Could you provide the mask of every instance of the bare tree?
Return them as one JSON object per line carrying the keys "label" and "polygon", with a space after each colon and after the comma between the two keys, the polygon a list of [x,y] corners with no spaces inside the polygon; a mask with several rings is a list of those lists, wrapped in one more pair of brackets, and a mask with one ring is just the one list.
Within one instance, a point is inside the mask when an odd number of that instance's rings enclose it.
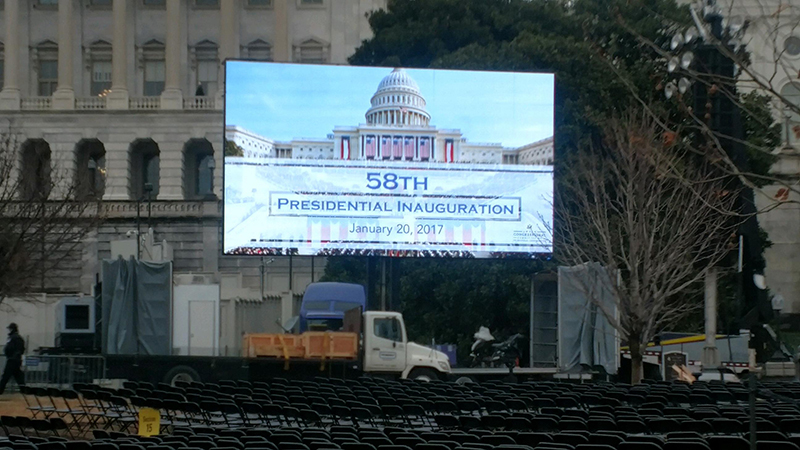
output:
{"label": "bare tree", "polygon": [[[790,0],[695,0],[690,3],[693,25],[672,23],[663,17],[665,30],[674,36],[674,41],[655,42],[644,37],[627,24],[625,17],[618,16],[618,22],[640,42],[660,57],[658,61],[653,61],[654,76],[661,80],[655,87],[668,92],[671,99],[690,120],[682,123],[684,135],[703,135],[703,145],[693,149],[697,153],[715,152],[719,168],[739,178],[743,185],[761,193],[763,198],[773,198],[772,203],[762,206],[762,212],[771,210],[785,203],[797,202],[798,195],[774,198],[761,190],[764,185],[780,185],[786,193],[800,194],[797,174],[761,173],[737,161],[724,143],[734,141],[745,148],[751,158],[760,153],[765,155],[796,154],[800,149],[800,5]],[[691,100],[699,92],[710,101],[716,96],[734,105],[746,119],[762,130],[773,130],[777,124],[782,128],[782,144],[772,139],[749,139],[747,135],[721,131],[710,125],[709,111]],[[714,48],[735,69],[730,77],[706,73],[707,61],[701,61],[695,52],[698,43]],[[610,66],[631,88],[633,95],[639,99],[641,107],[648,109],[647,100],[637,95],[633,82],[617,69],[612,59],[607,59]],[[757,110],[760,99],[766,99],[772,109],[772,116]],[[671,126],[665,121],[659,125],[666,128]],[[714,33],[715,26],[722,27],[720,32]]]}
{"label": "bare tree", "polygon": [[[705,271],[720,263],[730,251],[729,241],[742,217],[734,210],[737,193],[730,190],[729,176],[722,176],[712,162],[694,156],[681,141],[672,139],[672,133],[660,127],[648,112],[635,108],[633,113],[608,122],[604,147],[581,152],[565,163],[555,201],[555,247],[557,260],[568,265],[599,263],[618,278],[609,288],[615,294],[617,314],[607,310],[602,311],[611,324],[629,344],[632,361],[632,382],[639,383],[643,375],[643,354],[647,344],[655,334],[699,307],[695,294],[702,289]],[[590,301],[602,308],[603,299],[593,297],[599,291],[587,287],[585,294]]]}
{"label": "bare tree", "polygon": [[84,238],[97,229],[102,213],[100,200],[86,194],[80,183],[72,182],[72,170],[63,167],[68,164],[55,164],[51,161],[49,148],[44,141],[28,141],[21,148],[14,134],[2,134],[0,138],[0,304],[10,297],[29,298],[29,294],[60,290],[57,282],[67,276],[73,275],[66,266],[79,261]]}

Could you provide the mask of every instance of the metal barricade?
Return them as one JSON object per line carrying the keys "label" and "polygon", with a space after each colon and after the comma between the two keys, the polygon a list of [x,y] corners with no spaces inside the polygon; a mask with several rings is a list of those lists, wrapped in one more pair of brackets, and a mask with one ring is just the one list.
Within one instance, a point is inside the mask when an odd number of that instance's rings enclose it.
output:
{"label": "metal barricade", "polygon": [[29,355],[24,358],[22,368],[25,375],[25,382],[29,385],[42,385],[65,388],[75,383],[95,383],[104,378],[106,373],[105,358],[98,355]]}

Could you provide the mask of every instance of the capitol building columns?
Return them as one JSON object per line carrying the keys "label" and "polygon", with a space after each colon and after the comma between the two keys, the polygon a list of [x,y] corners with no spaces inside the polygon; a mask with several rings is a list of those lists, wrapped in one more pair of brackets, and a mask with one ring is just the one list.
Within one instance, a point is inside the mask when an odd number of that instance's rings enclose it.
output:
{"label": "capitol building columns", "polygon": [[107,108],[111,110],[123,110],[128,109],[129,96],[127,74],[128,54],[127,39],[128,35],[127,16],[127,0],[113,0],[112,10],[113,22],[112,59],[112,82],[111,91],[107,98]]}
{"label": "capitol building columns", "polygon": [[52,105],[54,110],[70,110],[75,108],[75,94],[73,86],[73,22],[73,0],[58,0],[58,81],[57,88],[53,95]]}
{"label": "capitol building columns", "polygon": [[216,101],[217,109],[223,109],[225,78],[224,61],[227,59],[236,59],[239,55],[239,34],[236,28],[239,21],[237,16],[240,9],[237,4],[239,0],[221,0],[220,3],[221,12],[220,17],[220,36],[219,59],[220,63],[218,79],[219,81],[219,87],[216,94]]}
{"label": "capitol building columns", "polygon": [[165,87],[161,97],[161,109],[175,110],[179,110],[183,108],[183,95],[180,85],[180,67],[182,59],[181,50],[181,37],[184,24],[183,23],[181,11],[181,2],[177,1],[168,1],[166,4],[166,21],[169,25],[166,29],[165,62],[166,63],[165,82]]}
{"label": "capitol building columns", "polygon": [[19,2],[15,1],[5,2],[5,12],[4,67],[4,82],[2,91],[0,91],[0,110],[19,110],[21,98],[18,81],[19,79],[19,66],[20,62],[19,51]]}

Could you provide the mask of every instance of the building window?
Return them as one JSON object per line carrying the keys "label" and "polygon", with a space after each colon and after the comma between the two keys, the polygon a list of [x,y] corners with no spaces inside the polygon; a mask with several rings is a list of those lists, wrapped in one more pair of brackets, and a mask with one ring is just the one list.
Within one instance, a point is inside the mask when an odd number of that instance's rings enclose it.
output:
{"label": "building window", "polygon": [[159,192],[160,166],[160,152],[156,143],[150,139],[140,139],[133,143],[131,149],[131,161],[132,167],[130,190],[131,195],[134,200],[139,199],[153,199],[157,198]]}
{"label": "building window", "polygon": [[105,150],[102,142],[96,139],[87,139],[79,142],[76,150],[77,156],[76,179],[76,196],[81,199],[101,199],[104,193],[105,183]]}
{"label": "building window", "polygon": [[3,47],[2,49],[2,44],[0,44],[0,90],[2,90],[4,85],[4,56],[2,53]]}
{"label": "building window", "polygon": [[195,7],[202,8],[215,8],[219,6],[219,0],[195,0]]}
{"label": "building window", "polygon": [[259,61],[272,61],[271,48],[270,44],[260,39],[258,39],[249,43],[245,48],[246,54],[246,58]]}
{"label": "building window", "polygon": [[93,7],[104,8],[108,8],[112,6],[112,0],[91,0],[91,6]]}
{"label": "building window", "polygon": [[193,198],[197,199],[208,198],[214,195],[213,189],[214,185],[213,179],[216,166],[214,158],[213,148],[208,140],[204,139],[192,139],[186,145],[184,149],[184,172],[185,176],[184,181],[184,190],[186,198]]}
{"label": "building window", "polygon": [[142,160],[143,173],[142,171],[143,180],[142,191],[145,197],[150,193],[151,197],[149,198],[157,197],[159,189],[160,167],[160,159],[159,154],[144,154]]}
{"label": "building window", "polygon": [[92,64],[92,69],[91,88],[90,92],[92,96],[97,96],[106,94],[111,88],[112,65],[111,61],[94,61]]}
{"label": "building window", "polygon": [[784,85],[781,91],[781,96],[785,99],[788,104],[784,106],[784,130],[786,142],[789,146],[800,147],[800,113],[797,112],[800,107],[800,83],[795,82]]}
{"label": "building window", "polygon": [[155,40],[151,40],[142,45],[138,50],[138,59],[143,76],[142,93],[146,96],[159,96],[163,92],[165,81],[165,48],[162,42]]}
{"label": "building window", "polygon": [[201,61],[198,61],[198,67],[197,71],[198,85],[201,86],[205,95],[213,95],[217,89],[217,79],[218,69],[216,61],[205,60]]}
{"label": "building window", "polygon": [[218,73],[219,69],[218,56],[218,47],[216,43],[207,40],[203,40],[193,47],[193,59],[195,63],[197,91],[196,96],[201,94],[210,96],[215,94],[217,90]]}
{"label": "building window", "polygon": [[110,42],[99,40],[91,44],[86,51],[86,66],[89,73],[89,79],[90,83],[89,90],[92,96],[104,95],[111,89],[111,81],[112,65],[111,61],[112,53],[112,46]]}
{"label": "building window", "polygon": [[37,6],[45,8],[57,8],[58,4],[58,0],[37,0]]}
{"label": "building window", "polygon": [[303,42],[295,48],[296,60],[303,63],[326,63],[326,46],[322,43],[314,39],[310,39]]}
{"label": "building window", "polygon": [[325,0],[300,0],[300,5],[303,6],[319,6],[323,5],[324,1]]}
{"label": "building window", "polygon": [[144,64],[144,77],[143,94],[146,96],[159,96],[163,92],[165,81],[165,60],[146,60]]}
{"label": "building window", "polygon": [[39,59],[38,76],[38,96],[52,96],[57,87],[58,79],[58,62],[54,59]]}
{"label": "building window", "polygon": [[786,38],[784,42],[784,49],[787,54],[791,56],[796,56],[800,55],[800,37],[792,35]]}
{"label": "building window", "polygon": [[38,199],[45,199],[50,195],[51,181],[51,151],[48,143],[42,139],[31,139],[22,144],[21,151],[21,194],[23,198],[27,200]]}
{"label": "building window", "polygon": [[33,69],[36,75],[36,95],[43,96],[51,96],[56,89],[58,78],[58,47],[56,43],[52,41],[47,40],[42,42],[32,49],[31,56]]}
{"label": "building window", "polygon": [[264,8],[268,7],[272,7],[272,0],[248,0],[247,5],[251,7],[260,7]]}
{"label": "building window", "polygon": [[143,0],[143,4],[146,6],[155,7],[165,7],[166,4],[166,0]]}

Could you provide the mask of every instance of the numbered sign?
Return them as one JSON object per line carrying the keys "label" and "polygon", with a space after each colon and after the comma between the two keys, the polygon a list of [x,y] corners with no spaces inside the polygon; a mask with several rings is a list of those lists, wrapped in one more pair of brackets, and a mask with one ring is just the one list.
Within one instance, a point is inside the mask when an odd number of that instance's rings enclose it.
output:
{"label": "numbered sign", "polygon": [[158,435],[160,430],[160,412],[151,408],[143,408],[139,410],[139,436],[151,436]]}

